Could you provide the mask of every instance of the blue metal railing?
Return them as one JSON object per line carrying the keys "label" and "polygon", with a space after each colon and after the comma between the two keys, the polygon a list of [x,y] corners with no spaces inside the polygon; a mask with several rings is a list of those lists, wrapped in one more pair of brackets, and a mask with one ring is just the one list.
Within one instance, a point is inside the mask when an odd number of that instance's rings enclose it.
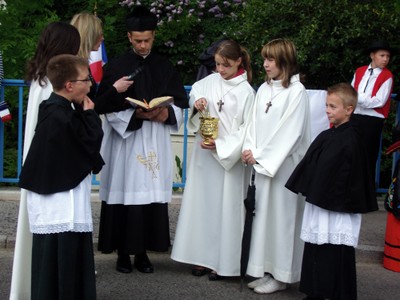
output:
{"label": "blue metal railing", "polygon": [[[4,79],[0,88],[0,101],[4,101],[4,94],[5,88],[17,88],[18,92],[18,131],[17,142],[18,146],[17,153],[17,174],[20,173],[22,164],[23,134],[23,118],[24,106],[23,95],[24,89],[29,86],[22,80],[8,79]],[[183,140],[182,147],[183,149],[181,181],[172,183],[174,188],[184,188],[186,181],[186,175],[188,155],[188,132],[187,128],[188,110],[184,110],[184,115]],[[18,183],[18,175],[15,177],[4,177],[4,134],[5,128],[4,124],[0,120],[0,183]],[[387,189],[386,187],[379,187],[380,179],[380,169],[381,151],[377,161],[375,180],[377,184],[377,193],[386,193]],[[400,118],[400,103],[397,103],[396,123]],[[397,152],[396,154],[393,154],[393,170],[395,162],[400,156]],[[93,177],[92,184],[97,185],[100,184],[95,177]],[[190,93],[191,86],[185,86],[186,92]],[[397,95],[391,95],[394,97]]]}
{"label": "blue metal railing", "polygon": [[[9,89],[16,88],[18,93],[18,117],[17,127],[18,125],[17,144],[18,144],[16,161],[17,173],[15,177],[5,177],[4,174],[5,150],[5,124],[0,121],[0,183],[18,183],[18,176],[20,173],[22,165],[23,139],[23,132],[24,124],[23,120],[24,112],[24,89],[28,89],[29,85],[25,81],[16,79],[5,79],[1,81],[0,90],[0,101],[4,101],[5,92],[5,88]],[[186,180],[187,159],[188,151],[187,152],[188,135],[187,125],[188,113],[187,108],[184,112],[184,131],[182,149],[183,147],[182,168],[181,181],[172,183],[174,188],[184,188]],[[93,175],[92,185],[98,185],[99,181]],[[185,86],[186,93],[190,93],[191,86]],[[9,104],[11,99],[5,99]]]}
{"label": "blue metal railing", "polygon": [[[23,80],[7,79],[3,79],[0,88],[0,101],[4,100],[5,87],[12,88],[12,87],[17,88],[18,92],[18,120],[17,124],[18,128],[17,143],[17,174],[20,174],[22,164],[23,136],[23,94],[24,88],[29,87]],[[11,177],[5,178],[4,175],[4,136],[4,123],[0,121],[0,182],[9,183],[18,183],[18,177],[10,178]]]}

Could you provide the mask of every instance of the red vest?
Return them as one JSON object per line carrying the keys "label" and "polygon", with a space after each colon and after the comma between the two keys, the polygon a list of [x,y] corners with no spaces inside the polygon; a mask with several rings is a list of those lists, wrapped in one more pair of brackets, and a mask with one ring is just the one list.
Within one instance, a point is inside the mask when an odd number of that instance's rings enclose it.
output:
{"label": "red vest", "polygon": [[[390,78],[394,79],[393,78],[393,76],[391,72],[386,68],[384,68],[377,78],[372,91],[371,97],[375,96],[381,86],[384,82]],[[362,66],[357,69],[355,73],[355,77],[354,86],[355,90],[358,91],[358,86],[368,67],[369,66]],[[390,108],[390,103],[389,99],[390,99],[393,88],[393,85],[392,85],[389,96],[385,103],[383,107],[375,108],[373,109],[377,112],[381,114],[386,118],[387,118]]]}

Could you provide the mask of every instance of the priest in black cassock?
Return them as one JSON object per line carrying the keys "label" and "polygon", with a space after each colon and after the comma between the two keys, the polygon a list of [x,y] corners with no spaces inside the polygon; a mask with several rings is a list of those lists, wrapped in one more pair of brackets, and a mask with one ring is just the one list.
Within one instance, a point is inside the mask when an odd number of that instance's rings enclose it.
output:
{"label": "priest in black cassock", "polygon": [[[157,54],[152,48],[155,37],[155,31],[158,21],[156,16],[143,6],[136,6],[126,20],[128,39],[132,45],[131,49],[105,66],[103,79],[100,84],[96,101],[96,109],[100,114],[104,114],[103,127],[105,134],[102,147],[102,154],[106,163],[101,174],[100,195],[102,202],[99,239],[99,250],[106,254],[117,250],[118,256],[116,268],[120,272],[129,274],[132,270],[130,255],[134,255],[134,265],[140,272],[153,273],[153,267],[147,255],[147,251],[167,252],[170,244],[168,205],[172,197],[173,169],[173,156],[170,133],[178,131],[183,121],[183,109],[188,107],[188,99],[180,76],[169,60]],[[152,99],[161,96],[173,96],[174,104],[149,110],[136,107],[124,98],[129,97],[148,102]],[[119,90],[117,83],[122,80],[134,82],[124,91]],[[132,73],[136,74],[133,79],[126,77]]]}

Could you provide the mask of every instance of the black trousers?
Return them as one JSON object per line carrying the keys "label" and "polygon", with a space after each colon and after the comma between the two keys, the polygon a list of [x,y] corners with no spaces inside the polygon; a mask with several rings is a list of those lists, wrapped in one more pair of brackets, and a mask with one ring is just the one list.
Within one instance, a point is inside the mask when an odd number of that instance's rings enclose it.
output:
{"label": "black trousers", "polygon": [[33,234],[32,259],[32,270],[31,299],[34,300],[96,300],[96,283],[94,261],[92,232],[64,232],[53,234]]}
{"label": "black trousers", "polygon": [[111,253],[116,250],[122,254],[138,254],[146,252],[147,250],[151,251],[164,252],[168,251],[170,246],[170,239],[168,209],[168,203],[155,203],[144,205],[137,205],[107,204],[104,200],[102,202],[99,233],[98,250],[104,253]]}
{"label": "black trousers", "polygon": [[355,248],[351,246],[327,244],[318,245],[305,242],[303,258],[300,285],[300,291],[311,297],[327,298],[333,300],[357,300],[356,264],[355,259]]}

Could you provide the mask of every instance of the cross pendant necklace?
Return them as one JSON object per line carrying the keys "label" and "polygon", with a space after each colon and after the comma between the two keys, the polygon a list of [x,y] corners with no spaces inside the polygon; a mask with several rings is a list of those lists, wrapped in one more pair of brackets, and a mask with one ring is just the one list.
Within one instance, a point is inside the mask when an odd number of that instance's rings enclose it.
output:
{"label": "cross pendant necklace", "polygon": [[219,110],[217,111],[221,112],[222,108],[222,107],[224,104],[223,99],[222,101],[222,97],[217,103],[219,107]]}
{"label": "cross pendant necklace", "polygon": [[265,112],[266,114],[268,113],[271,106],[272,106],[272,102],[274,98],[280,94],[280,93],[284,91],[283,90],[279,91],[276,95],[274,95],[273,86],[273,84],[271,84],[271,97],[269,101],[267,100]]}
{"label": "cross pendant necklace", "polygon": [[[222,106],[225,104],[223,100],[226,95],[233,89],[240,85],[243,82],[247,80],[245,79],[243,80],[236,85],[231,88],[226,92],[222,95],[217,103],[218,107],[219,107],[218,111],[221,112],[222,110]],[[220,83],[221,87],[221,92],[223,92],[222,81],[221,79]]]}
{"label": "cross pendant necklace", "polygon": [[272,105],[272,101],[274,97],[273,92],[273,84],[271,84],[271,97],[268,103],[266,103],[266,108],[265,113],[267,114],[269,110]]}
{"label": "cross pendant necklace", "polygon": [[269,109],[272,105],[272,98],[271,101],[270,101],[266,104],[266,108],[265,113],[268,113]]}

